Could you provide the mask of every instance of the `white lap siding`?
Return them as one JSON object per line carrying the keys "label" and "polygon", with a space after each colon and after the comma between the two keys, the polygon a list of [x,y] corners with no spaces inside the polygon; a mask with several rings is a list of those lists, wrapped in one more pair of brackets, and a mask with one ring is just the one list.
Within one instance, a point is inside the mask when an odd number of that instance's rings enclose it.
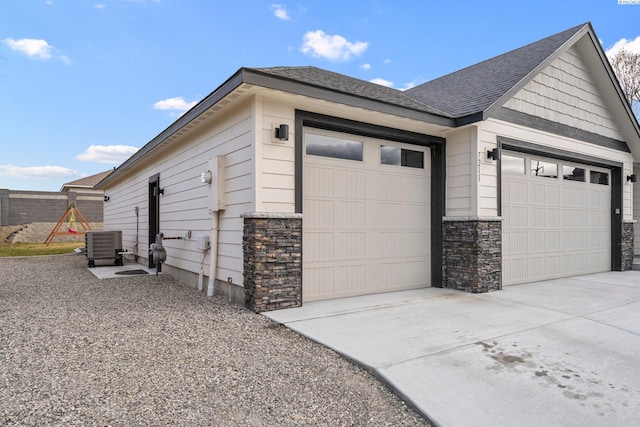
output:
{"label": "white lap siding", "polygon": [[[242,284],[242,244],[243,222],[239,215],[253,210],[253,142],[255,138],[251,104],[247,104],[224,116],[206,119],[195,130],[182,134],[179,143],[173,143],[170,148],[152,156],[147,156],[143,164],[138,165],[132,173],[124,176],[105,190],[110,199],[105,205],[105,229],[122,230],[124,248],[136,252],[139,256],[147,258],[149,245],[148,232],[149,228],[148,193],[149,177],[159,174],[160,186],[165,192],[160,197],[160,230],[166,237],[184,237],[188,231],[192,236],[187,239],[165,240],[164,245],[167,251],[167,265],[195,273],[199,272],[204,258],[204,272],[208,272],[210,256],[196,249],[196,236],[201,235],[211,236],[212,217],[209,212],[209,185],[201,183],[200,174],[209,169],[208,162],[217,156],[225,156],[226,209],[220,213],[219,252],[217,278],[226,281],[230,278],[235,283]],[[134,249],[136,238],[136,216],[133,209],[139,207],[138,228],[138,247]]]}

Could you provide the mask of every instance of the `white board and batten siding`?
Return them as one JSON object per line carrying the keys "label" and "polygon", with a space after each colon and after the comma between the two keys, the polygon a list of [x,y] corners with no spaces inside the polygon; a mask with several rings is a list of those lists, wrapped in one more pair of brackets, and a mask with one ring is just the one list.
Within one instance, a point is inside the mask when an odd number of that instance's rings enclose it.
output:
{"label": "white board and batten siding", "polygon": [[225,156],[225,167],[226,209],[220,212],[219,252],[217,278],[226,281],[230,278],[237,284],[242,284],[243,262],[242,244],[243,224],[240,214],[253,211],[253,147],[255,138],[251,105],[247,104],[236,109],[231,114],[203,121],[198,128],[181,136],[181,141],[155,156],[151,156],[144,165],[137,166],[135,172],[106,190],[111,200],[105,204],[105,229],[123,230],[125,249],[133,250],[136,228],[136,217],[132,207],[139,206],[139,236],[138,255],[148,257],[148,220],[148,192],[149,178],[160,173],[160,187],[164,189],[164,194],[160,196],[160,230],[166,237],[183,237],[187,231],[191,232],[191,238],[180,240],[167,240],[163,243],[167,251],[167,265],[195,273],[200,272],[200,263],[204,260],[204,271],[208,271],[210,256],[196,249],[196,236],[201,235],[211,236],[210,187],[200,181],[200,174],[208,169],[208,161],[218,156]]}

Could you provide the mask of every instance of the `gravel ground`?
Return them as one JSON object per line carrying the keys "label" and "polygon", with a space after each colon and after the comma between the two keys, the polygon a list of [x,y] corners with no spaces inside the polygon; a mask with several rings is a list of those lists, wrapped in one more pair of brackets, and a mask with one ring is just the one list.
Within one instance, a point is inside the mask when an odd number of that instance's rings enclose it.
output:
{"label": "gravel ground", "polygon": [[219,297],[209,298],[166,277],[136,276],[99,280],[89,272],[82,254],[50,257],[0,258],[0,425],[39,426],[90,426],[174,425],[197,426],[424,426],[428,424],[371,375],[333,352],[241,307],[232,306]]}

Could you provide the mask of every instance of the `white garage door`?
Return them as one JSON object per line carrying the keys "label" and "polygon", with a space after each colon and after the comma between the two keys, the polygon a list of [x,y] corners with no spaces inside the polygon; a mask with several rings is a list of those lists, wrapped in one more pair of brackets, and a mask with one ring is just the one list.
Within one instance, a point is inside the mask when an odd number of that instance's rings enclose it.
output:
{"label": "white garage door", "polygon": [[307,128],[304,135],[303,176],[303,301],[310,301],[430,286],[430,153],[428,148],[315,129]]}
{"label": "white garage door", "polygon": [[501,159],[502,167],[503,264],[503,284],[507,285],[611,270],[611,176],[609,170],[528,155],[504,152]]}

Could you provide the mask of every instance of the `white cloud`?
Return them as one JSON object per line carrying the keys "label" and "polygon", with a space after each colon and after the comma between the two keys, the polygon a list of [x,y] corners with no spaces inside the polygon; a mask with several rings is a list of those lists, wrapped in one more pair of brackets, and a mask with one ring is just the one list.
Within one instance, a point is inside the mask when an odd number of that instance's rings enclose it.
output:
{"label": "white cloud", "polygon": [[282,20],[290,20],[290,17],[284,6],[280,4],[272,4],[271,6],[271,10],[273,10],[276,17]]}
{"label": "white cloud", "polygon": [[0,175],[24,178],[50,178],[54,179],[61,178],[67,178],[80,176],[79,172],[60,166],[42,166],[22,167],[10,165],[0,165]]}
{"label": "white cloud", "polygon": [[70,66],[72,63],[71,59],[67,56],[55,51],[57,50],[45,40],[41,39],[28,39],[28,38],[16,40],[12,38],[7,38],[2,41],[13,50],[34,59],[48,60],[54,58],[54,53],[56,53],[55,58]]}
{"label": "white cloud", "polygon": [[361,69],[367,70],[371,70],[372,67],[371,64],[365,63],[360,66]]}
{"label": "white cloud", "polygon": [[353,56],[361,55],[368,47],[368,42],[350,42],[340,35],[329,35],[320,30],[315,31],[308,31],[303,38],[303,46],[299,49],[302,53],[317,57],[323,58],[334,61],[347,61]]}
{"label": "white cloud", "polygon": [[633,40],[628,40],[624,38],[619,40],[605,52],[608,57],[610,58],[623,48],[628,51],[638,54],[640,54],[640,35]]}
{"label": "white cloud", "polygon": [[85,161],[90,161],[98,163],[115,164],[121,163],[137,152],[138,148],[132,146],[116,145],[107,146],[95,145],[90,145],[85,152],[76,156],[77,159]]}
{"label": "white cloud", "polygon": [[153,108],[159,110],[172,110],[177,111],[184,112],[188,110],[197,104],[197,101],[188,102],[183,99],[183,97],[175,97],[159,101],[153,104]]}
{"label": "white cloud", "polygon": [[103,9],[106,8],[106,4],[101,3],[97,3],[96,5],[95,3],[95,8],[99,9]]}
{"label": "white cloud", "polygon": [[425,82],[425,80],[423,79],[416,79],[412,81],[404,84],[401,88],[398,89],[402,90],[407,90],[417,86]]}
{"label": "white cloud", "polygon": [[393,82],[380,78],[375,78],[369,81],[372,83],[388,87],[393,87]]}
{"label": "white cloud", "polygon": [[42,39],[22,39],[16,40],[12,38],[7,38],[2,41],[13,50],[26,55],[32,58],[43,59],[43,60],[50,59],[52,56],[51,52],[54,46],[49,45],[47,41]]}

